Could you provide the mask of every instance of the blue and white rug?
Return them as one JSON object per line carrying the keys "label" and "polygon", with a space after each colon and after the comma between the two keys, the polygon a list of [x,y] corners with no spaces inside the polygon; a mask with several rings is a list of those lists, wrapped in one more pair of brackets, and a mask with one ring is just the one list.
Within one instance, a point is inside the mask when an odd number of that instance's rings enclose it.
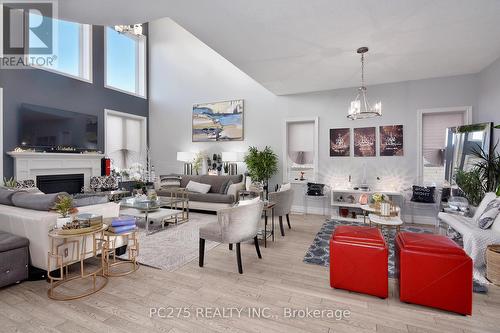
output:
{"label": "blue and white rug", "polygon": [[[329,266],[329,242],[332,234],[335,228],[340,225],[359,225],[359,222],[354,222],[331,220],[327,220],[323,225],[308,250],[303,260],[306,263],[319,265],[327,267]],[[394,259],[394,242],[396,234],[396,230],[393,228],[383,228],[382,231],[387,242],[389,248],[388,269],[389,277],[393,279],[395,274]],[[401,231],[417,233],[425,233],[432,234],[434,229],[416,226],[405,226],[401,226]],[[474,292],[481,293],[487,293],[487,287],[474,281]],[[461,239],[452,238],[460,245]]]}

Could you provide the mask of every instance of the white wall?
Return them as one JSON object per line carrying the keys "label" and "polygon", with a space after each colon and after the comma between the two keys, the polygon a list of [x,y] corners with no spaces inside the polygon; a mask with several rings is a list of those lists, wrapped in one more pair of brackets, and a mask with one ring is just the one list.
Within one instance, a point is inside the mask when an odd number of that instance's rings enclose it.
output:
{"label": "white wall", "polygon": [[[182,171],[182,163],[175,160],[177,151],[206,151],[211,153],[232,150],[246,150],[249,145],[263,146],[270,145],[281,158],[283,137],[282,128],[283,119],[291,117],[319,116],[319,143],[320,149],[319,174],[320,180],[329,183],[345,182],[350,173],[354,182],[360,181],[363,165],[367,164],[367,180],[373,184],[377,184],[376,177],[380,177],[382,182],[405,186],[415,181],[417,176],[416,155],[417,151],[416,140],[417,109],[471,105],[473,109],[474,120],[486,121],[495,111],[477,113],[478,74],[380,85],[368,87],[368,95],[373,99],[381,99],[383,104],[383,116],[377,119],[350,121],[346,118],[348,105],[355,93],[355,88],[314,93],[283,96],[274,95],[170,19],[161,19],[150,24],[150,136],[154,164],[159,174]],[[356,158],[352,157],[334,158],[329,157],[329,129],[337,127],[358,127],[403,124],[405,128],[405,156],[399,157]],[[210,102],[241,98],[245,100],[245,116],[244,120],[245,140],[240,142],[204,143],[191,143],[191,108],[194,103]],[[370,62],[367,66],[367,79],[369,83]],[[280,174],[273,179],[275,183],[282,179]],[[402,71],[406,68],[397,68]]]}
{"label": "white wall", "polygon": [[[481,112],[477,115],[476,120],[479,122],[488,122],[493,121],[496,125],[500,124],[500,58],[499,58],[489,66],[479,73],[478,107]],[[495,130],[494,133],[495,143],[500,137],[500,130]]]}

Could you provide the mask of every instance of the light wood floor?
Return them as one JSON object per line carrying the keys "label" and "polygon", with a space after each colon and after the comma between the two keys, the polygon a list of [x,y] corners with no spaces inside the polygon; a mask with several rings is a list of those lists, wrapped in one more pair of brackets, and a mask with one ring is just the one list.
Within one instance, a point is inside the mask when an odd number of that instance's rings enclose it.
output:
{"label": "light wood floor", "polygon": [[[500,287],[491,287],[488,295],[474,294],[473,315],[466,317],[428,308],[401,303],[397,299],[392,280],[390,297],[386,300],[330,288],[328,268],[302,263],[303,257],[325,218],[317,216],[292,216],[292,230],[288,230],[285,238],[278,237],[277,242],[268,244],[268,248],[261,247],[263,260],[257,259],[253,244],[242,245],[244,275],[237,274],[235,254],[224,245],[219,246],[205,254],[205,268],[199,268],[196,259],[175,272],[165,272],[142,266],[135,274],[124,277],[111,278],[107,286],[99,293],[83,299],[69,302],[57,302],[48,299],[46,293],[48,285],[45,281],[27,282],[0,290],[0,332],[225,332],[457,332],[500,332]],[[237,307],[266,309],[264,314],[273,314],[271,319],[255,319],[243,314],[238,318],[207,319],[196,315],[196,309],[204,307],[219,308]],[[303,309],[307,307],[314,309],[351,310],[350,318],[342,320],[328,319],[297,319],[283,318],[283,308]],[[156,317],[150,318],[151,307],[190,308],[190,318],[164,319]]]}

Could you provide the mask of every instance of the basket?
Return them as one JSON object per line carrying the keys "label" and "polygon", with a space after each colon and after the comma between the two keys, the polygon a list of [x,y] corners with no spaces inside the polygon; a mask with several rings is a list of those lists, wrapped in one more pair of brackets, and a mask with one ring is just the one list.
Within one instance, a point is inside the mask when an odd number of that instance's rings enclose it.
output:
{"label": "basket", "polygon": [[500,285],[500,245],[488,245],[486,252],[486,257],[487,269],[486,276],[489,281],[496,285]]}

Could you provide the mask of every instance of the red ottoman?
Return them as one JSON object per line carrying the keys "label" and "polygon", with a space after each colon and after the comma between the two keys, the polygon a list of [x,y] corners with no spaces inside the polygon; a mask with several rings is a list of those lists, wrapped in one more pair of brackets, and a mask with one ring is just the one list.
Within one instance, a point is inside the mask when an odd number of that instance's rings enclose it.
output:
{"label": "red ottoman", "polygon": [[332,288],[338,288],[372,295],[384,298],[388,298],[388,250],[384,239],[381,233],[377,228],[373,228],[361,226],[339,226],[335,230],[330,240],[330,284]]}
{"label": "red ottoman", "polygon": [[401,232],[396,236],[395,253],[396,278],[398,278],[400,298],[401,301],[442,309],[466,315],[470,315],[472,311],[472,269],[473,265],[472,260],[456,243],[444,236],[431,234],[424,234]]}

